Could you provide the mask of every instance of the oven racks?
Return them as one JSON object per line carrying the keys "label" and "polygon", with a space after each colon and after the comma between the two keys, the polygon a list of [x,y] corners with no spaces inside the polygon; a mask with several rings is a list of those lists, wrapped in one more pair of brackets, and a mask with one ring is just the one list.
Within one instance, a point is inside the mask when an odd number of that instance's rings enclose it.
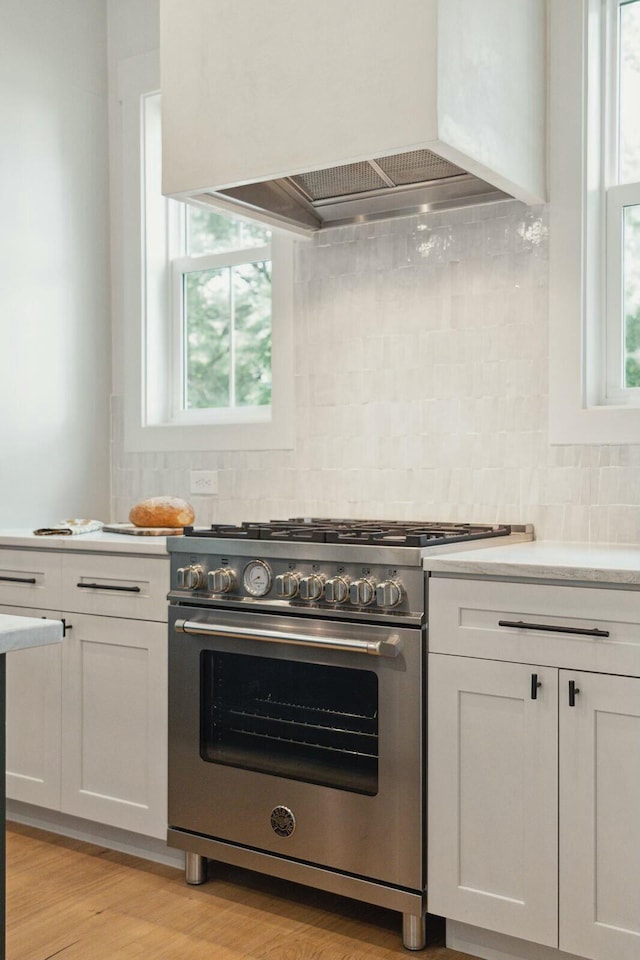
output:
{"label": "oven racks", "polygon": [[[351,714],[343,714],[344,718],[366,720],[373,729],[368,730],[356,729],[347,725],[339,726],[312,722],[306,719],[280,716],[267,713],[262,710],[249,708],[243,710],[231,709],[226,712],[232,718],[235,725],[227,728],[230,733],[260,737],[264,739],[316,749],[337,752],[354,756],[377,757],[377,746],[378,742],[377,723],[371,719]],[[320,712],[337,714],[327,710],[316,710]],[[361,749],[354,749],[357,744]]]}
{"label": "oven racks", "polygon": [[320,744],[312,741],[300,739],[293,737],[289,738],[271,733],[262,733],[255,730],[240,728],[231,728],[229,732],[246,736],[260,738],[269,742],[276,743],[332,752],[342,755],[347,755],[351,757],[373,758],[377,758],[377,750],[365,751],[352,750],[347,748]]}

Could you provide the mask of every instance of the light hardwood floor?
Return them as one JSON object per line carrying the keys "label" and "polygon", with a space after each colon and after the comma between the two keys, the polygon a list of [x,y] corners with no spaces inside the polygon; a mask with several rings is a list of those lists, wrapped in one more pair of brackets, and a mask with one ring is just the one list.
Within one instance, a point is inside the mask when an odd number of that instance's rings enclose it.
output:
{"label": "light hardwood floor", "polygon": [[441,939],[414,955],[402,949],[400,935],[401,919],[399,914],[222,865],[211,865],[209,882],[201,887],[187,887],[181,871],[10,822],[7,826],[7,960],[202,960],[401,960],[414,956],[430,960],[469,960],[469,956],[443,948]]}

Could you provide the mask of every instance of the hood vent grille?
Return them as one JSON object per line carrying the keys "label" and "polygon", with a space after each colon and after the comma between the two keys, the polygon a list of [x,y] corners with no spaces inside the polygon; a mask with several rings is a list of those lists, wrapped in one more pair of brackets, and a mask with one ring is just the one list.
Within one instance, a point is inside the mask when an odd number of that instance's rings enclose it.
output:
{"label": "hood vent grille", "polygon": [[289,178],[310,202],[314,202],[390,188],[465,175],[465,171],[428,150],[418,150],[364,162],[343,165],[293,176]]}
{"label": "hood vent grille", "polygon": [[376,161],[382,170],[390,179],[394,185],[400,185],[420,183],[438,179],[450,178],[465,175],[465,171],[429,150],[418,150],[389,156]]}
{"label": "hood vent grille", "polygon": [[220,207],[234,213],[242,212],[275,227],[283,227],[302,235],[308,235],[323,227],[430,211],[510,199],[507,195],[429,150],[421,149],[338,166],[193,195],[194,200]]}

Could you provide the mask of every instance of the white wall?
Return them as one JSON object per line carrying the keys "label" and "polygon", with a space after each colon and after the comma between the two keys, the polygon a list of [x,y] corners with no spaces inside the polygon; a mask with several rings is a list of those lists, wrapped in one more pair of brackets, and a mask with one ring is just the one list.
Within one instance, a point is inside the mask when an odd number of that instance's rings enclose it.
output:
{"label": "white wall", "polygon": [[109,505],[108,393],[110,376],[106,58],[106,0],[0,0],[0,333],[0,527],[37,526],[71,517],[107,517]]}

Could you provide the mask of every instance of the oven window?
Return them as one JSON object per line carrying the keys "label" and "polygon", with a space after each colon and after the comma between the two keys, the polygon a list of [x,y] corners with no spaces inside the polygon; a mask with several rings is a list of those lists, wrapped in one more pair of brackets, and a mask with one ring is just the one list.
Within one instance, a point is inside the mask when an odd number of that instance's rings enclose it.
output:
{"label": "oven window", "polygon": [[378,789],[378,679],[375,672],[245,655],[203,651],[201,655],[201,711],[200,755],[204,760],[374,796]]}

